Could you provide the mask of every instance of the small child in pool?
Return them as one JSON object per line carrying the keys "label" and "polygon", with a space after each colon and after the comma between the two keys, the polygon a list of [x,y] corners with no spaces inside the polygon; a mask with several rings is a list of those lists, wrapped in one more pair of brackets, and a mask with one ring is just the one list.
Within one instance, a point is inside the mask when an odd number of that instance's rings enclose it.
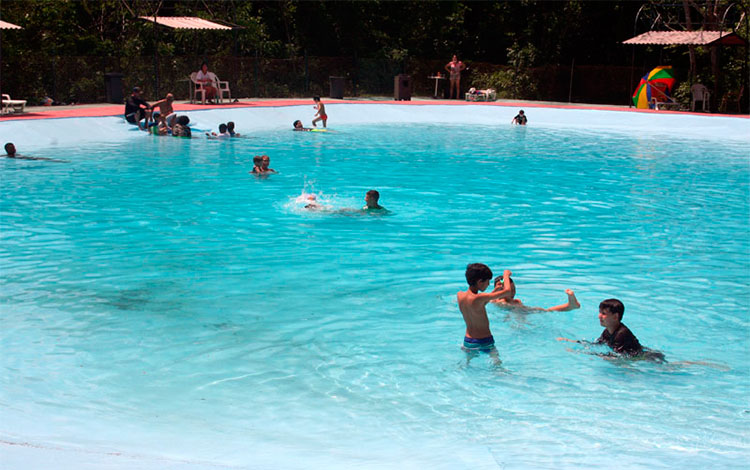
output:
{"label": "small child in pool", "polygon": [[316,96],[312,98],[316,104],[314,106],[317,111],[316,116],[312,122],[313,127],[317,127],[316,123],[321,120],[325,129],[327,126],[327,115],[325,109],[325,105],[321,101],[320,96]]}
{"label": "small child in pool", "polygon": [[227,138],[231,137],[230,132],[229,134],[227,124],[223,123],[219,125],[219,134],[218,134],[214,132],[210,133],[206,133],[209,137],[218,138]]}
{"label": "small child in pool", "polygon": [[488,266],[480,263],[473,263],[466,266],[465,277],[469,287],[466,291],[458,292],[457,297],[459,309],[466,324],[465,337],[463,343],[463,349],[468,352],[486,351],[499,365],[499,357],[489,325],[489,321],[486,310],[486,304],[493,300],[510,297],[511,293],[510,284],[511,270],[505,270],[503,274],[505,289],[488,293],[482,293],[488,286],[492,279],[492,272]]}
{"label": "small child in pool", "polygon": [[256,154],[253,158],[253,164],[254,166],[251,172],[253,174],[259,174],[263,171],[261,171],[262,163],[262,156]]}
{"label": "small child in pool", "polygon": [[[665,362],[664,355],[660,352],[651,350],[642,347],[638,340],[625,324],[621,322],[624,312],[624,306],[622,302],[613,298],[602,301],[599,306],[599,312],[598,316],[601,326],[605,327],[601,335],[595,342],[595,344],[605,344],[611,348],[617,354],[629,357],[639,357],[658,362]],[[565,341],[581,343],[585,343],[585,341],[579,340],[571,340],[567,338],[556,338],[560,341]]]}
{"label": "small child in pool", "polygon": [[261,158],[261,165],[260,170],[261,174],[276,173],[277,173],[274,169],[270,168],[269,169],[270,161],[270,157],[267,155],[262,155]]}
{"label": "small child in pool", "polygon": [[524,127],[527,123],[527,118],[523,110],[519,110],[518,114],[515,116],[511,122],[513,124],[524,125]]}
{"label": "small child in pool", "polygon": [[227,129],[228,134],[229,132],[230,137],[238,137],[242,135],[240,134],[235,132],[235,123],[231,121],[230,121],[226,123]]}
{"label": "small child in pool", "polygon": [[[510,279],[510,283],[511,295],[508,297],[494,300],[491,302],[500,306],[508,308],[515,308],[530,311],[567,311],[580,308],[580,304],[575,296],[574,292],[570,289],[566,289],[565,292],[568,296],[568,300],[566,303],[548,308],[534,307],[529,307],[523,304],[520,299],[515,298],[516,288],[514,281]],[[496,291],[504,289],[504,281],[502,276],[497,276],[495,279],[494,290]]]}

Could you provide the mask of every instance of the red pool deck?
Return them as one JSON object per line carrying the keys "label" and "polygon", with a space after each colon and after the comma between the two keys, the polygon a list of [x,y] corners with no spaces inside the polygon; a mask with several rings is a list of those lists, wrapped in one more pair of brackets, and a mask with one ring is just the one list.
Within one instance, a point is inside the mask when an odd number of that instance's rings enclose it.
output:
{"label": "red pool deck", "polygon": [[[459,100],[415,99],[411,101],[398,101],[383,99],[351,99],[337,100],[323,98],[326,104],[385,104],[405,106],[445,105],[456,106],[493,106],[517,108],[539,108],[580,109],[661,114],[675,114],[717,117],[721,116],[749,119],[750,115],[724,114],[661,110],[647,110],[610,105],[575,104],[559,103],[503,100],[492,102],[470,102]],[[0,117],[0,122],[19,120],[119,116],[123,114],[124,104],[88,104],[76,106],[46,107],[30,107],[25,113],[4,115]],[[312,99],[261,99],[257,100],[245,99],[235,103],[203,105],[199,104],[179,103],[174,104],[175,111],[197,111],[213,109],[281,107],[305,105],[311,105]]]}

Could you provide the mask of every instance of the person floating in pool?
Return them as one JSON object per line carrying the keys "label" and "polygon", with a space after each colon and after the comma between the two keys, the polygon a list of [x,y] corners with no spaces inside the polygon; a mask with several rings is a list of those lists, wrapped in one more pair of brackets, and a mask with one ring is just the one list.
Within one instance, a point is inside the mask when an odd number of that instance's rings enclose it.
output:
{"label": "person floating in pool", "polygon": [[519,110],[518,114],[515,116],[511,122],[513,124],[524,125],[524,127],[527,123],[527,118],[523,110]]}
{"label": "person floating in pool", "polygon": [[314,118],[312,122],[313,127],[317,127],[317,122],[321,120],[325,129],[327,126],[327,115],[325,109],[325,105],[321,101],[320,96],[314,96],[313,99],[315,103],[315,108],[317,111]]}
{"label": "person floating in pool", "polygon": [[490,293],[482,293],[489,285],[493,276],[492,272],[488,266],[480,263],[472,263],[467,266],[465,276],[469,287],[466,291],[458,292],[457,296],[459,309],[462,315],[466,325],[465,337],[463,343],[463,349],[468,352],[475,353],[480,351],[489,353],[498,365],[499,359],[490,328],[485,305],[491,301],[511,297],[512,293],[510,280],[511,270],[505,270],[503,274],[503,290],[495,290]]}
{"label": "person floating in pool", "polygon": [[47,161],[63,163],[68,163],[64,160],[53,159],[42,157],[25,156],[18,154],[16,148],[14,144],[10,142],[7,142],[4,147],[6,153],[5,157],[10,158],[22,160],[32,160]]}
{"label": "person floating in pool", "polygon": [[[517,309],[528,311],[568,311],[580,308],[580,304],[575,296],[574,292],[570,289],[566,289],[565,292],[569,298],[566,303],[548,308],[536,307],[531,307],[524,305],[520,299],[515,298],[516,288],[514,281],[510,279],[510,285],[511,295],[506,298],[498,299],[491,301],[501,307]],[[497,276],[495,279],[495,285],[494,290],[496,291],[504,289],[504,280],[502,276]]]}
{"label": "person floating in pool", "polygon": [[[636,357],[651,360],[657,362],[665,362],[664,356],[661,352],[655,351],[642,347],[638,340],[626,325],[621,321],[624,314],[624,305],[620,300],[612,298],[602,301],[599,306],[599,312],[598,317],[601,325],[605,328],[600,336],[595,342],[595,344],[605,344],[611,348],[617,355],[628,357]],[[565,341],[579,343],[586,343],[586,341],[580,340],[571,340],[567,338],[556,338],[560,341]]]}
{"label": "person floating in pool", "polygon": [[305,128],[303,125],[301,120],[295,120],[293,124],[293,130],[296,131],[312,131],[312,129],[310,128]]}
{"label": "person floating in pool", "polygon": [[379,199],[380,195],[378,191],[373,189],[368,191],[365,196],[365,200],[366,204],[361,210],[364,212],[388,212],[388,210],[379,204]]}

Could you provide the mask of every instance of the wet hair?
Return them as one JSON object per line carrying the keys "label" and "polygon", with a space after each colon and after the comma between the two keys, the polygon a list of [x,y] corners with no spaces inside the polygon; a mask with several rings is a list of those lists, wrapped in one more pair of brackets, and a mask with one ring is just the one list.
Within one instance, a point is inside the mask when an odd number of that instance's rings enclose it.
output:
{"label": "wet hair", "polygon": [[523,110],[519,110],[519,114],[524,114],[524,111]]}
{"label": "wet hair", "polygon": [[371,190],[367,191],[366,195],[374,198],[376,202],[379,200],[379,192],[376,190]]}
{"label": "wet hair", "polygon": [[[498,275],[494,280],[494,284],[496,285],[503,282],[504,279],[502,275]],[[514,285],[514,280],[513,282],[512,278],[509,278],[510,284],[513,285]]]}
{"label": "wet hair", "polygon": [[472,263],[467,266],[465,274],[466,279],[469,286],[475,286],[479,282],[484,280],[488,280],[492,279],[493,275],[491,269],[487,266],[481,263]]}
{"label": "wet hair", "polygon": [[190,127],[184,126],[183,129],[183,137],[192,137],[192,132]]}
{"label": "wet hair", "polygon": [[223,133],[227,132],[227,125],[223,123],[219,125],[219,130],[222,134]]}
{"label": "wet hair", "polygon": [[320,96],[314,96],[313,99],[314,101],[319,102],[320,100]]}
{"label": "wet hair", "polygon": [[[15,153],[15,147],[13,143],[9,142],[5,144],[4,148],[7,154],[9,155],[12,153]],[[11,148],[14,151],[12,152],[11,152]]]}
{"label": "wet hair", "polygon": [[262,156],[260,155],[255,155],[253,158],[253,162],[256,166],[261,162],[262,158]]}
{"label": "wet hair", "polygon": [[227,125],[227,129],[232,130],[234,130],[235,126],[235,123],[231,121],[230,121],[225,125]]}
{"label": "wet hair", "polygon": [[599,306],[599,311],[605,311],[609,313],[613,313],[618,314],[621,321],[624,314],[624,306],[622,302],[617,299],[611,298],[613,299],[607,299],[601,302]]}
{"label": "wet hair", "polygon": [[299,120],[297,120],[293,122],[293,127],[296,128],[297,128],[297,123],[301,124],[303,123]]}
{"label": "wet hair", "polygon": [[190,121],[188,117],[184,115],[183,115],[176,117],[176,122],[181,125],[183,126],[187,126],[188,125]]}

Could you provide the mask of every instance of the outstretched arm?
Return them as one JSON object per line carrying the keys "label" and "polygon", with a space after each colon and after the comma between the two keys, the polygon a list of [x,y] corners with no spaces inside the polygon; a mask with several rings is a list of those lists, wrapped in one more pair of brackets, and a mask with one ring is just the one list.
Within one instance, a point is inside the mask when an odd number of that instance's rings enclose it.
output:
{"label": "outstretched arm", "polygon": [[580,308],[580,304],[575,296],[574,292],[570,289],[566,289],[565,291],[568,297],[568,299],[566,303],[548,308],[546,311],[568,311]]}

